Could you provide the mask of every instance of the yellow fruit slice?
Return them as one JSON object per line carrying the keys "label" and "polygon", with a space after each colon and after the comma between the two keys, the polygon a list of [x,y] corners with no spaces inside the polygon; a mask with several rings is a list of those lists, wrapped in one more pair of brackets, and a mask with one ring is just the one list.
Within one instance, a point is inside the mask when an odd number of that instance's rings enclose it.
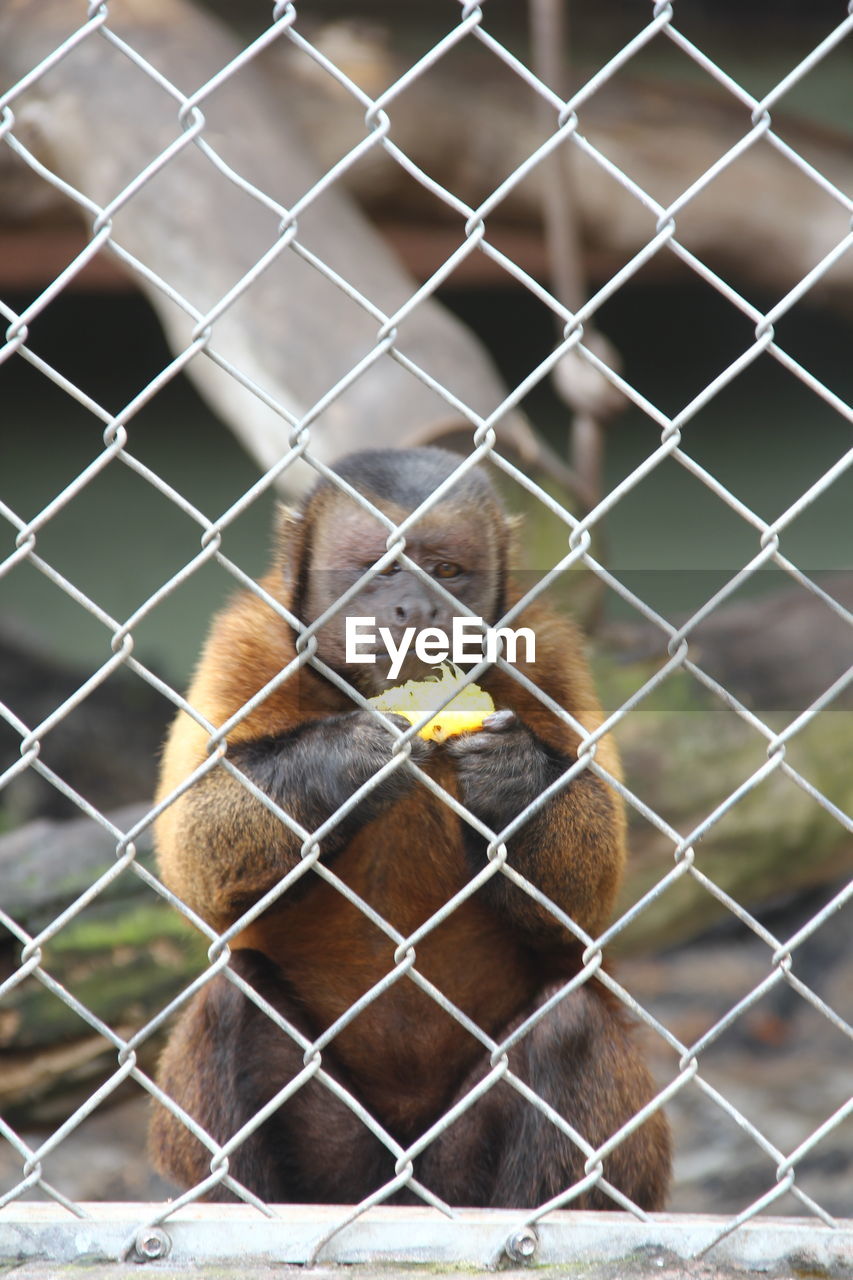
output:
{"label": "yellow fruit slice", "polygon": [[382,712],[401,715],[413,725],[442,702],[455,687],[458,691],[452,700],[440,709],[419,731],[419,737],[441,743],[452,736],[479,728],[485,718],[495,710],[491,696],[476,684],[463,685],[463,673],[447,664],[442,664],[440,675],[421,681],[408,681],[368,700]]}

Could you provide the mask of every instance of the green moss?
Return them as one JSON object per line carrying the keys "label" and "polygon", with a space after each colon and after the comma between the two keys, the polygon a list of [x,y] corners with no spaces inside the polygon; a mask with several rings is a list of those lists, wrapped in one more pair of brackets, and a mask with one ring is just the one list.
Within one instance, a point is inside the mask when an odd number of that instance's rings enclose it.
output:
{"label": "green moss", "polygon": [[[82,913],[45,946],[42,968],[98,1017],[111,1026],[143,1025],[207,966],[207,942],[166,904],[152,901],[121,911],[112,904],[98,904]],[[79,1015],[32,975],[9,994],[6,1009],[21,1014],[13,1036],[4,1047],[22,1049],[74,1039],[89,1030]]]}
{"label": "green moss", "polygon": [[120,905],[98,902],[75,918],[51,940],[50,949],[57,954],[78,952],[90,956],[99,952],[125,946],[142,947],[155,938],[171,938],[191,950],[196,944],[203,955],[208,947],[195,929],[174,909],[165,902],[153,898],[150,902],[137,904],[123,910]]}

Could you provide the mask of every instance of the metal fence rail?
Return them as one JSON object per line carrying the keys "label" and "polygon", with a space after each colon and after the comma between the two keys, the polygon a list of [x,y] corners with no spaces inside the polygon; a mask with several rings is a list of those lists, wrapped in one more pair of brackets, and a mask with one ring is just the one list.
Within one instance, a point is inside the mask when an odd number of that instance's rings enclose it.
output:
{"label": "metal fence rail", "polygon": [[[760,142],[773,148],[850,217],[853,199],[791,147],[774,127],[774,111],[790,90],[853,32],[853,16],[843,16],[822,42],[759,100],[678,29],[678,5],[658,0],[632,40],[565,101],[490,31],[488,5],[466,1],[447,33],[382,94],[372,98],[304,35],[297,4],[275,3],[269,28],[200,88],[177,85],[113,30],[110,3],[91,3],[71,33],[0,97],[0,140],[45,183],[73,203],[89,223],[90,242],[34,301],[18,314],[0,299],[6,326],[0,361],[25,360],[102,423],[104,447],[99,456],[32,518],[0,501],[0,515],[14,531],[14,548],[0,564],[0,578],[27,562],[103,626],[112,653],[75,692],[38,724],[26,724],[2,702],[0,712],[20,738],[20,757],[0,778],[0,789],[29,769],[46,779],[115,842],[115,864],[35,937],[0,906],[0,921],[20,945],[19,963],[0,988],[0,999],[34,978],[115,1049],[114,1073],[35,1150],[0,1116],[0,1135],[21,1157],[21,1179],[0,1201],[0,1241],[6,1221],[12,1252],[42,1252],[49,1237],[57,1258],[76,1256],[75,1230],[107,1252],[160,1256],[166,1248],[159,1233],[218,1218],[219,1209],[181,1216],[212,1185],[222,1182],[258,1213],[259,1250],[276,1252],[262,1220],[297,1222],[295,1261],[355,1259],[370,1251],[368,1223],[408,1222],[423,1256],[490,1262],[513,1239],[518,1259],[557,1260],[615,1238],[621,1250],[656,1241],[686,1256],[727,1243],[719,1257],[752,1265],[808,1246],[816,1259],[835,1266],[853,1247],[853,1232],[797,1184],[798,1164],[853,1113],[852,1096],[793,1150],[780,1150],[745,1113],[703,1077],[702,1052],[770,990],[785,983],[852,1041],[853,1028],[793,970],[798,948],[853,898],[853,883],[844,888],[791,937],[778,937],[703,871],[694,849],[701,838],[772,773],[783,775],[852,834],[853,821],[791,763],[786,747],[852,681],[853,667],[781,730],[772,726],[707,672],[690,645],[695,629],[763,568],[777,567],[850,626],[851,614],[783,550],[785,530],[853,465],[853,446],[773,520],[763,519],[693,456],[685,429],[698,412],[761,356],[769,356],[851,425],[853,409],[779,342],[774,327],[853,247],[851,230],[771,309],[763,313],[679,240],[679,218],[717,176]],[[530,594],[546,589],[575,565],[583,565],[665,637],[669,659],[594,733],[585,732],[563,708],[550,707],[582,735],[577,763],[560,785],[587,769],[601,776],[672,844],[672,863],[654,887],[598,937],[588,936],[507,862],[506,842],[530,811],[501,833],[480,827],[489,842],[486,868],[412,937],[401,936],[319,859],[319,841],[359,800],[358,792],[318,831],[305,830],[244,777],[225,755],[228,724],[214,727],[134,653],[134,632],[157,606],[211,560],[303,634],[297,659],[273,681],[275,687],[308,662],[341,686],[349,687],[317,658],[315,636],[327,615],[306,628],[263,592],[223,550],[223,532],[298,461],[335,480],[311,434],[316,419],[379,361],[396,361],[470,426],[470,450],[460,472],[488,459],[550,511],[565,527],[566,550]],[[647,1217],[612,1187],[615,1203],[630,1216],[612,1215],[590,1246],[560,1216],[589,1185],[605,1186],[602,1158],[647,1118],[643,1112],[596,1150],[509,1070],[508,1048],[482,1032],[416,969],[418,943],[492,876],[505,876],[574,932],[585,948],[583,967],[562,994],[595,977],[675,1052],[679,1067],[646,1112],[685,1090],[699,1090],[776,1164],[774,1184],[735,1215],[710,1223],[673,1219],[643,1227]],[[343,1025],[397,981],[413,982],[480,1040],[493,1069],[461,1107],[502,1079],[583,1146],[585,1179],[528,1214],[505,1215],[471,1246],[459,1243],[463,1215],[421,1217],[403,1208],[363,1217],[405,1184],[432,1205],[436,1199],[415,1180],[414,1158],[455,1119],[450,1113],[407,1150],[323,1068],[323,1050]],[[222,972],[301,1046],[306,1067],[269,1105],[277,1106],[310,1079],[324,1083],[394,1153],[396,1176],[363,1204],[312,1219],[263,1204],[228,1173],[228,1155],[265,1119],[267,1108],[222,1147],[174,1104],[139,1065],[138,1050],[198,989]],[[370,917],[396,948],[386,979],[315,1043],[300,1035],[228,967],[233,936],[304,876],[320,876]],[[213,768],[231,771],[304,842],[302,863],[221,936],[177,898],[136,858],[137,841],[175,796]],[[227,163],[206,131],[206,102],[219,87],[275,42],[288,42],[312,60],[364,114],[364,137],[291,206],[284,207]],[[463,40],[476,41],[535,94],[550,115],[550,136],[475,209],[439,184],[393,141],[395,100]],[[106,205],[77,189],[38,158],[20,135],[16,113],[29,91],[84,43],[112,48],[171,97],[175,137]],[[743,108],[743,136],[670,204],[664,206],[583,135],[579,111],[590,98],[652,41],[670,41]],[[45,737],[120,667],[133,672],[202,725],[210,738],[210,756],[191,778],[128,830],[120,829],[40,758]],[[652,901],[687,876],[767,945],[767,975],[694,1043],[684,1043],[600,965],[606,949]],[[119,1035],[49,972],[44,948],[119,877],[135,877],[185,916],[209,942],[209,965],[186,990],[131,1036]],[[686,623],[676,628],[595,557],[592,534],[609,511],[665,461],[674,462],[704,486],[754,532],[754,555]],[[559,146],[578,149],[649,212],[649,242],[574,311],[490,241],[489,218],[510,191]],[[666,415],[587,345],[585,333],[606,301],[657,255],[672,255],[748,319],[755,339],[677,414]],[[596,744],[677,671],[686,672],[766,741],[766,760],[691,831],[679,831],[596,761]],[[192,360],[210,362],[279,415],[288,445],[258,483],[218,518],[210,519],[132,452],[126,427],[135,414]],[[453,212],[464,232],[459,248],[395,311],[384,310],[300,240],[300,218],[348,169],[375,148]],[[467,256],[484,254],[553,313],[562,333],[552,352],[490,413],[475,412],[407,353],[402,323],[444,284]],[[496,427],[572,351],[660,429],[660,444],[582,518],[562,506],[501,449]],[[190,340],[119,414],[111,414],[29,347],[29,326],[102,250],[111,253],[151,293],[160,293],[187,319]],[[219,322],[279,255],[295,255],[363,310],[375,327],[372,347],[312,405],[276,401],[216,345]],[[278,233],[261,260],[203,313],[164,276],[122,244],[120,213],[184,148],[193,148],[225,179],[278,218]],[[129,468],[198,525],[199,552],[127,618],[116,618],[42,556],[38,540],[47,523],[113,462]],[[73,1202],[43,1175],[46,1158],[129,1079],[180,1116],[211,1151],[210,1179],[167,1204],[132,1207],[105,1230],[104,1211]],[[373,571],[396,558],[421,573],[405,553],[407,528],[442,496],[440,492],[398,527],[351,490],[388,530],[387,554]],[[760,1234],[765,1215],[790,1192],[809,1223],[771,1226],[777,1243]],[[36,1188],[55,1204],[55,1211],[21,1207]],[[422,772],[421,781],[461,814],[464,809]],[[412,1256],[399,1240],[377,1247],[396,1257]],[[189,1251],[205,1250],[204,1236],[194,1235]],[[403,739],[389,770],[407,756]]]}

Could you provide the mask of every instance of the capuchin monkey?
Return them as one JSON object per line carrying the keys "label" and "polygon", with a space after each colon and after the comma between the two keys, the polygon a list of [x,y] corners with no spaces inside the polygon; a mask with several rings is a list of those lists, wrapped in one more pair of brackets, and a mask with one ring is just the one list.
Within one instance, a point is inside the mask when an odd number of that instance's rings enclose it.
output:
{"label": "capuchin monkey", "polygon": [[[414,764],[497,836],[576,763],[580,736],[512,674],[493,663],[478,680],[497,707],[480,728],[436,744],[411,735],[410,754],[320,839],[320,862],[396,931],[396,939],[311,868],[233,938],[230,967],[296,1031],[312,1043],[395,971],[395,950],[487,866],[487,839],[419,779]],[[453,1007],[456,1017],[405,971],[343,1023],[322,1050],[322,1070],[376,1117],[392,1141],[407,1149],[474,1088],[493,1067],[483,1037],[500,1044],[553,998],[583,966],[578,938],[542,901],[498,870],[413,946],[415,973]],[[374,662],[347,662],[346,615],[375,618],[400,647],[406,627],[451,629],[456,603],[494,626],[521,595],[509,572],[514,527],[482,469],[466,471],[405,533],[405,554],[422,569],[426,580],[397,560],[364,584],[361,578],[387,551],[388,527],[330,482],[322,480],[297,512],[284,512],[264,590],[306,625],[316,621],[351,587],[356,594],[318,630],[318,658],[367,697],[388,687],[392,660],[376,646]],[[311,833],[390,761],[407,721],[364,708],[308,663],[268,691],[227,733],[227,759],[262,793]],[[159,862],[164,883],[219,932],[227,929],[300,863],[303,839],[219,763],[173,800],[157,821]],[[602,1145],[654,1097],[655,1090],[621,1003],[592,978],[550,1007],[507,1051],[509,1073],[539,1096],[592,1149]],[[230,981],[220,974],[194,995],[175,1027],[160,1064],[159,1085],[218,1142],[225,1143],[306,1068],[305,1049]],[[502,1077],[427,1145],[413,1163],[417,1182],[452,1205],[535,1207],[586,1177],[587,1151]],[[395,1177],[395,1155],[324,1083],[310,1077],[229,1153],[229,1174],[269,1202],[358,1202]],[[507,839],[507,864],[594,939],[607,925],[623,869],[625,820],[619,796],[587,768],[550,794]],[[215,618],[187,700],[214,727],[228,722],[295,659],[297,634],[272,607],[247,591]],[[603,720],[575,626],[536,602],[513,621],[535,633],[535,660],[518,658],[516,669],[589,732]],[[355,453],[336,464],[335,472],[396,524],[405,519],[455,473],[462,459],[438,448]],[[668,1124],[659,1109],[603,1158],[603,1178],[644,1210],[664,1206],[671,1162]],[[211,1151],[165,1108],[155,1107],[151,1147],[159,1171],[187,1187],[209,1176]],[[165,747],[158,800],[170,796],[207,758],[208,733],[181,711]],[[608,1192],[595,1181],[569,1203],[575,1208],[616,1208]],[[595,758],[611,776],[620,776],[615,747],[604,737]],[[429,674],[410,649],[398,679]],[[416,1193],[404,1187],[389,1202],[412,1202]],[[218,1183],[209,1198],[233,1197]]]}

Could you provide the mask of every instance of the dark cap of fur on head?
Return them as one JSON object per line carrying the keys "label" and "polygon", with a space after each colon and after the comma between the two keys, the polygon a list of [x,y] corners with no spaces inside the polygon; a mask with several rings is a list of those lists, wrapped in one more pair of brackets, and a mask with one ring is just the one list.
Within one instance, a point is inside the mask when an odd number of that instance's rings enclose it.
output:
{"label": "dark cap of fur on head", "polygon": [[[464,460],[462,456],[439,447],[427,446],[403,450],[366,450],[347,455],[331,465],[336,474],[366,497],[389,500],[411,512],[432,496],[436,489],[455,472]],[[489,479],[481,469],[475,468],[464,473],[448,492],[448,498],[453,501],[488,502],[502,512],[502,505]],[[332,481],[322,478],[308,496],[304,507],[308,509],[321,494],[335,487]]]}

